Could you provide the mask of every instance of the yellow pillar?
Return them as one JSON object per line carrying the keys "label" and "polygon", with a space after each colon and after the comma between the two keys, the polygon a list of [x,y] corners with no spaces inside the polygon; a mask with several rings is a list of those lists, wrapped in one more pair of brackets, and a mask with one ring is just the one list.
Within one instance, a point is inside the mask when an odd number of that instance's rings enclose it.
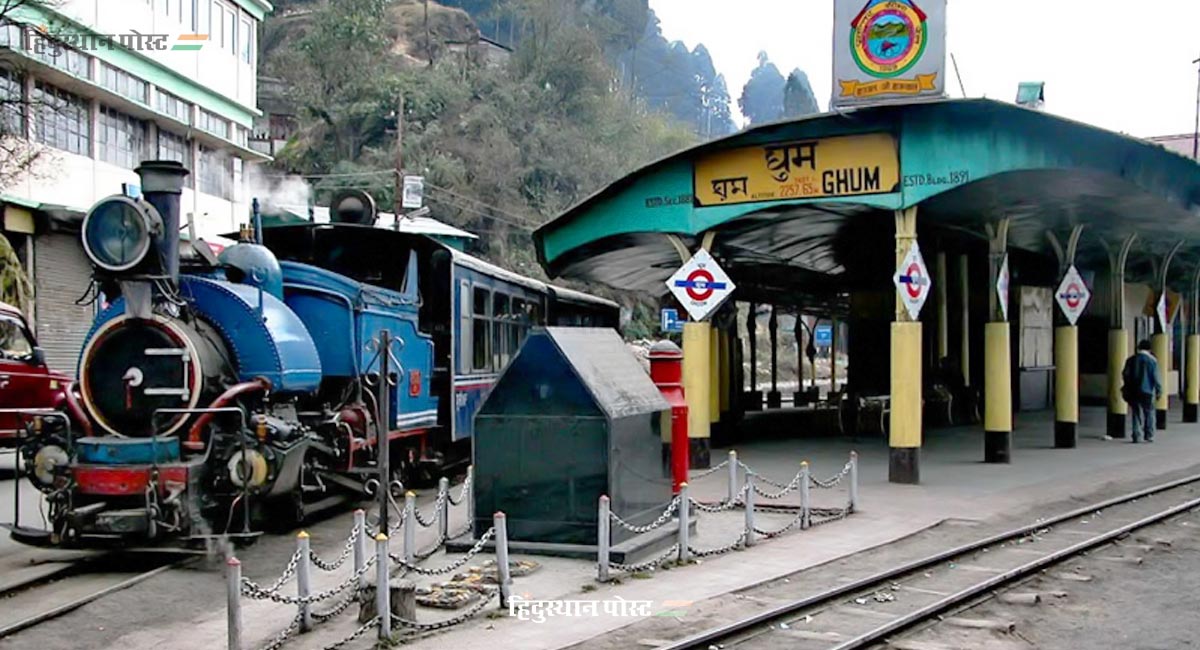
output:
{"label": "yellow pillar", "polygon": [[709,362],[710,375],[709,392],[709,418],[711,423],[718,423],[721,418],[721,380],[722,370],[720,348],[720,330],[715,327],[710,327],[710,339]]}
{"label": "yellow pillar", "polygon": [[[919,454],[922,441],[922,323],[911,318],[903,301],[897,293],[895,309],[895,322],[891,324],[890,343],[890,384],[889,481],[893,483],[916,484],[920,482],[919,465]],[[902,265],[912,243],[916,241],[916,227],[917,209],[914,207],[895,213],[895,245],[896,267]]]}
{"label": "yellow pillar", "polygon": [[985,432],[985,462],[1011,462],[1012,405],[1011,397],[1009,324],[1005,322],[992,322],[985,325],[985,414],[984,418]]}
{"label": "yellow pillar", "polygon": [[1128,332],[1123,329],[1113,329],[1109,331],[1108,344],[1108,372],[1107,376],[1108,390],[1108,418],[1107,435],[1113,438],[1121,438],[1125,436],[1125,425],[1128,412],[1128,405],[1123,398],[1121,390],[1123,382],[1122,374],[1125,361],[1129,354]]}
{"label": "yellow pillar", "polygon": [[1156,412],[1156,429],[1166,430],[1167,414],[1169,407],[1169,391],[1167,385],[1168,370],[1171,362],[1169,351],[1169,336],[1165,333],[1158,333],[1152,336],[1152,351],[1157,360],[1159,382],[1162,387],[1162,391],[1155,404]]}
{"label": "yellow pillar", "polygon": [[688,407],[688,436],[691,447],[690,456],[693,468],[707,468],[709,464],[710,421],[709,416],[710,394],[710,375],[709,360],[711,344],[711,325],[706,322],[689,322],[684,324],[683,341],[683,365],[682,369],[686,403]]}
{"label": "yellow pillar", "polygon": [[731,345],[733,338],[728,330],[719,330],[719,362],[720,366],[719,383],[720,396],[719,403],[719,410],[722,414],[727,413],[731,410],[732,396],[732,376],[734,368],[732,361],[732,349]]}
{"label": "yellow pillar", "polygon": [[1010,463],[1012,454],[1012,432],[1013,428],[1010,343],[1010,326],[1007,320],[1007,306],[1001,303],[996,287],[1006,259],[1007,239],[1009,220],[1005,218],[998,222],[992,231],[989,245],[990,283],[988,287],[990,308],[989,321],[985,326],[984,391],[985,396],[984,433],[984,461],[988,463]]}
{"label": "yellow pillar", "polygon": [[[1186,386],[1183,419],[1184,423],[1195,423],[1200,420],[1200,334],[1190,334],[1186,340],[1185,360],[1186,374]],[[1194,320],[1197,315],[1193,315]]]}
{"label": "yellow pillar", "polygon": [[1077,430],[1079,418],[1079,374],[1078,351],[1078,328],[1074,326],[1060,326],[1055,331],[1055,408],[1056,412],[1055,425],[1055,448],[1074,448],[1077,443]]}

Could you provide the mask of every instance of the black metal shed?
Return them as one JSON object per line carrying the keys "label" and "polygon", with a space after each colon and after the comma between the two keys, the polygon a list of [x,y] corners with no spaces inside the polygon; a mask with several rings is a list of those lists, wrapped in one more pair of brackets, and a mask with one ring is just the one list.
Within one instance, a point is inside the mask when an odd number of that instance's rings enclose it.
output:
{"label": "black metal shed", "polygon": [[[510,540],[548,544],[595,545],[597,540],[597,506],[600,495],[609,495],[613,512],[630,523],[647,523],[655,518],[672,498],[670,478],[665,476],[661,459],[661,421],[669,406],[647,374],[616,332],[606,328],[548,328],[534,330],[505,370],[476,415],[474,449],[476,531],[488,530],[493,512],[506,512]],[[631,535],[614,527],[612,544],[626,540]]]}

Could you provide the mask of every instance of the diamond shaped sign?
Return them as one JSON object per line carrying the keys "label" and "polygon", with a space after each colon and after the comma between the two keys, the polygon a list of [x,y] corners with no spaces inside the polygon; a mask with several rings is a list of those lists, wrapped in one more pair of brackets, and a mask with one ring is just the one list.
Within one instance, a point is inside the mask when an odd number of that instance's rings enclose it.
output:
{"label": "diamond shaped sign", "polygon": [[916,321],[933,285],[917,243],[914,239],[903,261],[897,269],[893,279],[899,295],[912,319]]}
{"label": "diamond shaped sign", "polygon": [[1008,321],[1009,303],[1009,294],[1010,276],[1008,256],[1009,255],[1005,254],[997,278],[996,289],[998,297],[998,302],[1005,321]]}
{"label": "diamond shaped sign", "polygon": [[1066,273],[1056,292],[1056,300],[1064,315],[1071,325],[1075,325],[1078,319],[1084,311],[1090,300],[1090,291],[1073,264]]}
{"label": "diamond shaped sign", "polygon": [[701,249],[673,275],[667,281],[667,286],[670,291],[684,307],[694,321],[701,321],[721,306],[732,293],[735,288],[734,284],[707,251]]}

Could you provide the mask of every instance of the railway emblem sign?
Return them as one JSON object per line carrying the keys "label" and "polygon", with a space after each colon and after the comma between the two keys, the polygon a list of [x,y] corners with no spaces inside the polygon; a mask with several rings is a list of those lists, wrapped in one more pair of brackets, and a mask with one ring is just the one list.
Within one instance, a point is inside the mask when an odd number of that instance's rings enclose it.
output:
{"label": "railway emblem sign", "polygon": [[735,285],[708,252],[702,249],[667,280],[667,288],[680,302],[694,321],[701,321],[714,311],[719,308],[735,289]]}
{"label": "railway emblem sign", "polygon": [[1078,319],[1086,308],[1090,300],[1091,295],[1089,290],[1076,268],[1073,264],[1066,273],[1056,292],[1056,299],[1064,315],[1071,325],[1075,325]]}
{"label": "railway emblem sign", "polygon": [[834,71],[835,86],[832,103],[836,106],[855,105],[922,96],[944,96],[946,0],[835,0]]}
{"label": "railway emblem sign", "polygon": [[1009,303],[1009,294],[1010,280],[1009,259],[1007,254],[1005,254],[998,273],[995,289],[997,293],[999,307],[1005,321],[1008,321]]}
{"label": "railway emblem sign", "polygon": [[1160,323],[1162,332],[1167,332],[1170,325],[1171,321],[1168,309],[1168,302],[1166,292],[1162,291],[1156,305],[1156,314]]}
{"label": "railway emblem sign", "polygon": [[903,261],[898,267],[893,279],[899,296],[905,305],[910,316],[914,321],[918,318],[921,310],[928,297],[932,284],[928,271],[916,241],[914,239]]}

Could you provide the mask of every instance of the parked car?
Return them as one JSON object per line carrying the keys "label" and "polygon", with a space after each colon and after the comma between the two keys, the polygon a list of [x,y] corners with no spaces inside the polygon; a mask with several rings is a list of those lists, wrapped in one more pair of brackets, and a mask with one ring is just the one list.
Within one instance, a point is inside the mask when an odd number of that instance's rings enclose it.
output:
{"label": "parked car", "polygon": [[24,429],[26,417],[7,409],[39,409],[46,408],[62,410],[67,408],[67,391],[71,383],[71,377],[48,368],[42,349],[38,347],[22,313],[13,306],[0,302],[0,447],[10,447],[15,446],[18,433]]}

